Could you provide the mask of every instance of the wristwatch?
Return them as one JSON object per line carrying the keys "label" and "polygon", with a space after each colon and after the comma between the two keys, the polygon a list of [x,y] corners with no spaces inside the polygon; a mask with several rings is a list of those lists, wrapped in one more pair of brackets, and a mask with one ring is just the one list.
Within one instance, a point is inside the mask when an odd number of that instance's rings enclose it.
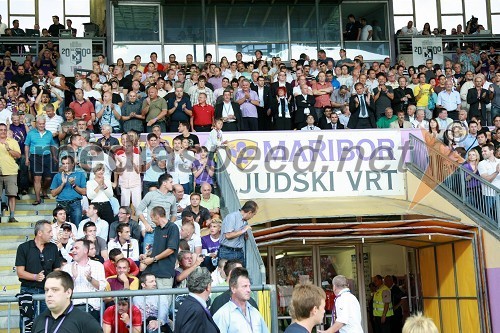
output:
{"label": "wristwatch", "polygon": [[157,263],[158,261],[159,260],[155,257],[157,256],[153,257],[154,261],[152,262]]}

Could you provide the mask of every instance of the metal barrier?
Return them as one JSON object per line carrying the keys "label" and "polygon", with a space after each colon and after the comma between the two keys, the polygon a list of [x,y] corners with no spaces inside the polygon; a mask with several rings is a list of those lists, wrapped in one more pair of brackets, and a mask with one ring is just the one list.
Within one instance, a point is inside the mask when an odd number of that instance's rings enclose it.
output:
{"label": "metal barrier", "polygon": [[[171,288],[169,289],[141,290],[133,291],[129,290],[102,292],[73,293],[72,299],[86,299],[88,308],[88,298],[113,298],[117,305],[119,298],[143,297],[152,296],[160,296],[165,295],[169,296],[182,295],[187,295],[189,292],[187,288]],[[265,292],[269,294],[270,304],[259,304],[259,310],[265,319],[267,317],[270,328],[270,332],[277,332],[278,325],[277,314],[277,295],[275,285],[254,285],[250,286],[253,292],[258,292],[265,297],[268,295],[263,295]],[[15,296],[7,297],[0,297],[0,306],[7,304],[7,332],[13,332],[18,329],[11,324],[13,317],[17,318],[19,311],[12,309],[12,303],[17,304],[18,300]],[[226,291],[228,287],[219,286],[212,288],[212,293],[220,293]],[[43,294],[33,295],[33,299],[39,306],[39,302],[45,299]],[[171,302],[170,311],[173,315],[173,326],[175,322],[175,302]],[[143,328],[143,332],[147,332],[146,330],[145,309],[142,310]],[[102,322],[104,311],[104,304],[102,301],[100,312],[100,324],[102,327]],[[115,323],[117,323],[118,307],[115,305]],[[129,313],[131,319],[132,317],[132,307],[129,305]],[[115,333],[118,329],[118,325],[115,325]],[[132,332],[132,324],[129,332]],[[15,315],[11,314],[15,311]],[[128,303],[133,305],[133,302]]]}
{"label": "metal barrier", "polygon": [[42,49],[44,44],[49,40],[53,42],[57,46],[60,40],[67,40],[92,39],[92,53],[94,57],[100,54],[105,54],[106,38],[99,37],[85,38],[69,38],[47,37],[0,37],[0,52],[4,53],[7,49],[11,51],[11,56],[16,59],[31,55],[36,59],[40,50]]}
{"label": "metal barrier", "polygon": [[[500,44],[498,35],[486,34],[478,34],[476,35],[445,35],[435,36],[442,38],[442,48],[445,57],[451,59],[457,47],[462,47],[467,44],[479,44],[482,46],[482,50],[487,50],[491,44],[497,49]],[[397,55],[399,56],[403,54],[413,54],[412,43],[412,38],[431,38],[434,36],[402,36],[396,35],[396,47]],[[414,64],[415,66],[421,64]]]}
{"label": "metal barrier", "polygon": [[[245,243],[245,250],[246,268],[248,269],[252,282],[259,285],[265,283],[266,279],[266,269],[251,230],[246,233],[248,237]],[[226,208],[231,212],[238,211],[241,207],[236,191],[233,186],[228,173],[223,163],[220,162],[216,170],[217,180],[224,203]],[[218,161],[226,161],[222,157],[220,152],[217,152],[217,157]]]}
{"label": "metal barrier", "polygon": [[437,185],[448,194],[459,201],[464,206],[480,216],[482,218],[476,222],[483,225],[486,224],[489,230],[493,230],[498,235],[500,232],[500,189],[496,187],[481,177],[464,168],[460,164],[453,161],[448,157],[427,144],[419,138],[410,133],[410,147],[412,147],[409,167],[413,166],[426,177]]}

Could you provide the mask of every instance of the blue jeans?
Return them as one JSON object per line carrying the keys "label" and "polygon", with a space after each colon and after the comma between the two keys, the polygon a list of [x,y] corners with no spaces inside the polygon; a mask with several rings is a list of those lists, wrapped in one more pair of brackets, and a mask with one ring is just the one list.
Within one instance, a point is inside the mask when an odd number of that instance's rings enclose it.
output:
{"label": "blue jeans", "polygon": [[[44,294],[44,290],[39,288],[27,287],[21,286],[20,291],[21,294],[28,293],[35,295]],[[36,317],[45,310],[47,309],[47,307],[45,301],[39,301],[41,302],[36,301],[38,302],[34,302],[34,305],[35,315],[33,319]],[[24,332],[24,322],[25,322],[27,318],[25,317],[20,317],[19,325],[20,329],[20,332]],[[40,305],[38,308],[38,304]]]}
{"label": "blue jeans", "polygon": [[489,125],[492,125],[495,117],[498,116],[500,116],[500,107],[496,106],[492,106],[491,109],[491,123],[490,121]]}
{"label": "blue jeans", "polygon": [[66,205],[64,201],[57,204],[66,209],[66,212],[69,218],[69,221],[73,223],[78,227],[82,219],[82,213],[81,200],[77,200],[69,205]]}
{"label": "blue jeans", "polygon": [[[145,254],[150,250],[152,249],[153,241],[154,243],[154,232],[149,233],[147,232],[146,232],[144,237],[143,244],[143,253]],[[150,249],[148,249],[149,246]]]}
{"label": "blue jeans", "polygon": [[244,252],[243,250],[239,251],[237,251],[227,248],[223,246],[220,246],[218,252],[218,257],[220,261],[220,259],[235,260],[240,260],[244,267],[245,265],[245,259]]}

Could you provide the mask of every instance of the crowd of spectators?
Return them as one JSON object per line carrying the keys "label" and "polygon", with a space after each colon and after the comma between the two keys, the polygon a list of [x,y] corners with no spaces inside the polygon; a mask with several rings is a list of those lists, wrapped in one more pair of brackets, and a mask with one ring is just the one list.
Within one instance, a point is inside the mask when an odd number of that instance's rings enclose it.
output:
{"label": "crowd of spectators", "polygon": [[[19,65],[5,51],[0,66],[0,155],[1,185],[6,191],[11,222],[17,222],[15,215],[16,196],[27,194],[30,187],[34,187],[36,207],[50,195],[56,198],[58,207],[54,211],[54,223],[42,222],[35,227],[35,240],[18,251],[16,263],[23,290],[43,293],[44,276],[60,266],[75,279],[75,291],[170,288],[189,286],[188,277],[200,265],[213,272],[213,281],[223,281],[222,259],[244,261],[243,250],[244,236],[250,228],[247,222],[256,213],[257,205],[250,201],[240,211],[229,214],[221,224],[213,152],[224,144],[223,131],[309,130],[314,131],[374,128],[420,128],[452,150],[479,151],[488,164],[477,165],[480,176],[498,187],[500,169],[498,157],[500,136],[500,82],[499,59],[494,48],[486,52],[470,45],[458,59],[435,65],[431,59],[415,67],[386,58],[383,62],[366,63],[360,55],[351,60],[343,48],[336,61],[321,49],[314,60],[303,54],[287,66],[276,56],[268,62],[261,51],[256,51],[254,61],[244,63],[241,51],[230,61],[224,57],[216,64],[208,53],[203,64],[195,64],[190,54],[181,65],[172,53],[167,64],[161,63],[154,51],[146,64],[138,54],[127,66],[122,58],[110,65],[103,54],[98,56],[89,75],[76,74],[73,82],[57,72],[58,47],[48,40],[36,60],[29,56]],[[125,317],[131,302],[125,299],[109,307],[104,314],[104,331],[114,331],[114,306],[118,307],[122,323],[136,327],[146,319],[151,330],[167,324],[169,314],[159,313],[141,319]],[[35,246],[45,259],[32,271],[29,265]],[[96,317],[102,304],[95,300],[86,309]],[[164,132],[179,132],[171,144],[162,137]],[[197,132],[211,132],[205,145],[200,144]],[[454,126],[466,129],[467,135],[461,134]],[[59,254],[51,260],[47,260],[54,250]],[[147,140],[142,144],[140,137],[145,131]],[[491,132],[487,124],[496,126]],[[204,227],[208,234],[202,237]]]}
{"label": "crowd of spectators", "polygon": [[415,36],[419,35],[428,36],[437,36],[450,35],[454,36],[469,35],[475,35],[483,33],[486,31],[483,25],[478,23],[478,18],[472,16],[470,20],[467,23],[464,31],[462,24],[458,24],[456,28],[452,28],[450,33],[448,35],[446,29],[434,28],[431,31],[431,27],[429,23],[425,23],[421,31],[414,26],[414,22],[409,20],[408,24],[397,31],[397,35],[404,36]]}
{"label": "crowd of spectators", "polygon": [[[72,36],[76,38],[77,29],[72,27],[73,23],[71,19],[66,19],[66,26],[60,23],[59,16],[56,15],[52,16],[53,24],[46,28],[40,29],[39,24],[35,23],[32,29],[27,28],[25,29],[20,28],[20,23],[18,19],[14,19],[12,22],[12,26],[8,27],[6,23],[2,22],[2,16],[0,13],[0,37],[42,37],[46,38],[53,37],[60,37],[60,30],[66,30],[71,31]],[[2,51],[10,50],[10,45],[7,48]]]}

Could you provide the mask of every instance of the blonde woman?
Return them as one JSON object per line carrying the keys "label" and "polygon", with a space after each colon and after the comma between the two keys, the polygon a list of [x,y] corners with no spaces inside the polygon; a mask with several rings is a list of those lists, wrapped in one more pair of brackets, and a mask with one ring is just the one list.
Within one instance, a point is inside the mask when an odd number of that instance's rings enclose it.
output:
{"label": "blonde woman", "polygon": [[87,196],[90,202],[97,208],[99,217],[104,220],[111,224],[114,220],[114,216],[112,208],[110,201],[113,197],[113,193],[112,184],[110,180],[104,176],[105,171],[105,167],[103,163],[97,163],[93,170],[94,174],[94,179],[87,181]]}
{"label": "blonde woman", "polygon": [[407,319],[403,328],[402,333],[437,333],[439,332],[437,328],[431,318],[425,317],[420,313],[418,315],[412,316]]}

